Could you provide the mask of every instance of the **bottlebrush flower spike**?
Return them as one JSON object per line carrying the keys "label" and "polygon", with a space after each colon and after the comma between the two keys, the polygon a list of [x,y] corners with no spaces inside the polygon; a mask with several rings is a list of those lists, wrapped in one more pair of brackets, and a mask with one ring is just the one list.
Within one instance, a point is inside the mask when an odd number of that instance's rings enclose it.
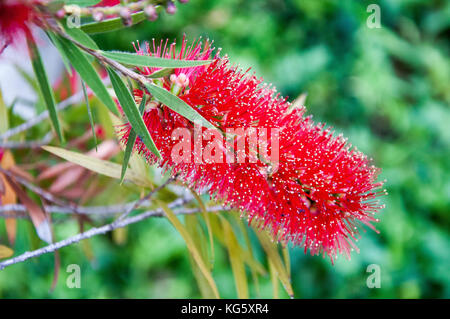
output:
{"label": "bottlebrush flower spike", "polygon": [[95,5],[95,7],[103,7],[114,6],[120,4],[120,0],[102,0],[102,1]]}
{"label": "bottlebrush flower spike", "polygon": [[40,1],[34,0],[0,0],[0,54],[9,44],[13,43],[24,36],[31,37],[30,25],[36,17],[37,15],[33,8]]}
{"label": "bottlebrush flower spike", "polygon": [[[191,68],[175,69],[172,75],[154,80],[154,83],[176,94],[211,123],[224,132],[233,129],[237,132],[228,144],[220,144],[220,135],[207,138],[201,134],[212,135],[206,128],[200,128],[200,134],[195,134],[199,129],[191,122],[157,101],[148,98],[143,118],[163,158],[159,161],[145,146],[140,139],[136,139],[135,150],[145,156],[150,163],[154,162],[175,174],[179,174],[192,187],[199,191],[207,189],[215,199],[246,213],[249,219],[259,227],[269,229],[275,239],[303,246],[313,255],[329,256],[332,262],[339,252],[349,257],[351,249],[357,249],[354,243],[358,238],[358,226],[365,225],[373,229],[374,215],[382,207],[376,198],[386,192],[378,190],[384,183],[376,181],[379,170],[372,165],[366,156],[351,147],[342,136],[334,137],[332,132],[321,124],[314,124],[310,117],[305,117],[305,107],[294,107],[263,81],[231,65],[226,57],[213,56],[211,47],[208,42],[203,49],[199,43],[187,47],[184,38],[179,53],[175,51],[175,43],[167,47],[167,42],[142,48],[137,46],[138,53],[175,59],[197,60],[202,59],[215,59],[210,65]],[[255,156],[251,136],[238,133],[240,128],[246,130],[259,130],[266,138],[267,156],[277,155],[279,160],[275,163],[260,155],[260,144]],[[131,127],[129,123],[119,129],[122,143],[127,143]],[[236,149],[240,140],[247,156],[241,161],[239,150],[230,157],[229,146]],[[135,101],[140,104],[144,92],[135,89]],[[144,68],[139,71],[145,75],[155,73],[156,69]],[[193,133],[187,136],[179,133],[181,129]],[[276,135],[269,134],[269,130],[276,131]],[[210,147],[212,142],[217,142],[216,147]],[[183,146],[180,152],[180,142]]]}

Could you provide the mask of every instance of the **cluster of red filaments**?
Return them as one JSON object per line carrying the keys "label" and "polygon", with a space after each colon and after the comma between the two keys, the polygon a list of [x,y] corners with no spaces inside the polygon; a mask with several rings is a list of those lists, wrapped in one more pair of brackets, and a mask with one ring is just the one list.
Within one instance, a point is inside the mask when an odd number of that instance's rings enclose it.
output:
{"label": "cluster of red filaments", "polygon": [[[166,42],[147,44],[135,47],[139,54],[175,59],[198,60],[214,59],[209,65],[187,68],[175,69],[173,73],[154,80],[155,84],[172,91],[221,131],[240,128],[277,129],[279,133],[276,142],[269,137],[266,142],[270,153],[278,152],[277,168],[273,169],[272,164],[258,157],[256,161],[175,161],[172,153],[180,141],[173,134],[180,129],[196,130],[195,124],[155,100],[149,94],[139,90],[134,91],[136,102],[140,103],[143,94],[147,94],[147,103],[143,118],[152,137],[162,156],[159,160],[148,150],[140,139],[136,139],[135,150],[146,157],[149,162],[156,163],[174,174],[178,174],[192,187],[200,191],[208,190],[211,196],[229,206],[246,213],[249,221],[272,232],[274,239],[303,246],[313,255],[320,254],[330,257],[332,261],[340,253],[350,257],[350,250],[357,249],[354,243],[358,238],[358,227],[362,225],[375,229],[372,223],[377,221],[373,215],[382,207],[376,198],[386,192],[380,189],[383,183],[376,181],[379,170],[371,165],[367,157],[353,148],[340,136],[334,137],[332,132],[304,115],[305,107],[295,107],[278,94],[272,86],[264,84],[262,80],[231,65],[226,57],[212,56],[212,48],[208,42],[203,48],[199,42],[189,46],[183,38],[180,51],[176,51],[174,43],[168,46]],[[212,140],[199,140],[192,136],[188,142],[193,146],[188,148],[193,154],[191,158],[198,158],[198,142],[204,150]],[[131,128],[128,123],[120,129],[122,143],[127,143]],[[144,68],[139,71],[145,75],[151,75],[161,70],[150,68]],[[217,147],[212,153],[226,157],[224,148]],[[248,147],[248,137],[243,137]]]}
{"label": "cluster of red filaments", "polygon": [[37,0],[0,0],[0,53],[5,47],[21,38],[31,36],[30,26],[37,15],[33,7],[40,2]]}

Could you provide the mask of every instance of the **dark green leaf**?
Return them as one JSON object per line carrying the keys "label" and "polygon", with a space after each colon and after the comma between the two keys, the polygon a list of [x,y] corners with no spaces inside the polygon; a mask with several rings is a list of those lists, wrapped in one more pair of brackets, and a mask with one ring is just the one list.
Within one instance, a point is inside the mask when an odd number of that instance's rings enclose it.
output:
{"label": "dark green leaf", "polygon": [[211,63],[211,60],[187,60],[169,59],[151,56],[144,55],[140,55],[135,53],[124,52],[108,51],[103,51],[102,53],[104,56],[117,61],[121,63],[136,66],[158,67],[165,68],[184,68],[197,66],[204,65]]}
{"label": "dark green leaf", "polygon": [[[97,33],[109,32],[119,30],[126,27],[123,23],[121,17],[117,18],[113,18],[99,22],[88,23],[81,26],[81,30],[85,32],[90,34]],[[145,20],[146,17],[144,12],[140,12],[132,14],[132,24],[136,24]]]}
{"label": "dark green leaf", "polygon": [[95,144],[97,150],[97,139],[95,131],[95,126],[93,118],[92,111],[90,107],[89,98],[87,92],[86,86],[83,80],[82,82],[81,80],[83,92],[88,113],[90,123],[92,131]]}
{"label": "dark green leaf", "polygon": [[117,74],[112,69],[108,68],[108,72],[115,92],[124,112],[128,119],[133,129],[149,150],[155,154],[159,159],[161,156],[145,124],[137,106],[133,98],[125,84]]}
{"label": "dark green leaf", "polygon": [[173,73],[174,70],[170,68],[163,68],[147,76],[149,78],[161,78],[169,75]]}
{"label": "dark green leaf", "polygon": [[37,81],[39,85],[39,88],[44,100],[50,116],[51,121],[60,141],[64,143],[64,139],[59,121],[56,109],[56,105],[54,96],[53,91],[48,79],[40,54],[36,45],[32,40],[28,40],[28,45],[30,53],[31,59],[32,64]]}
{"label": "dark green leaf", "polygon": [[81,50],[68,40],[58,36],[58,40],[61,45],[62,53],[65,54],[70,61],[72,65],[86,83],[97,96],[108,108],[112,112],[117,115],[119,115],[117,108],[115,103],[109,94],[106,88],[93,66],[89,62],[86,57]]}
{"label": "dark green leaf", "polygon": [[64,0],[64,3],[67,5],[77,5],[81,7],[84,7],[93,6],[99,3],[102,0]]}
{"label": "dark green leaf", "polygon": [[[137,136],[135,131],[131,128],[128,139],[124,155],[124,160],[123,160],[121,176],[120,183],[122,183],[125,176],[128,165],[129,160],[131,156],[135,142]],[[145,108],[146,98],[146,94],[143,94],[142,100],[139,107],[139,111],[142,116],[143,113]]]}
{"label": "dark green leaf", "polygon": [[72,70],[70,66],[70,63],[67,56],[65,55],[62,46],[61,48],[61,43],[58,41],[57,36],[53,33],[49,31],[45,33],[47,34],[47,35],[51,41],[53,43],[60,53],[65,67],[69,75],[72,75]]}
{"label": "dark green leaf", "polygon": [[195,110],[192,107],[175,95],[166,90],[151,83],[145,85],[148,90],[155,98],[157,100],[171,109],[194,123],[198,123],[207,128],[216,129],[213,125],[204,118]]}
{"label": "dark green leaf", "polygon": [[89,48],[95,50],[99,50],[99,48],[93,39],[79,28],[68,28],[67,23],[63,22],[63,25],[66,32],[71,38]]}

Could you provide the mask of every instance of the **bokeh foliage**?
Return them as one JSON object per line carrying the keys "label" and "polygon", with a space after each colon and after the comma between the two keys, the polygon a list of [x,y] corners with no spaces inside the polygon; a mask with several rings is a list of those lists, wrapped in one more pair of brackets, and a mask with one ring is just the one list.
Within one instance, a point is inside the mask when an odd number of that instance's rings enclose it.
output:
{"label": "bokeh foliage", "polygon": [[[339,258],[334,266],[326,259],[304,255],[302,248],[290,248],[293,287],[297,298],[411,298],[450,297],[450,219],[450,72],[449,51],[450,3],[446,1],[426,1],[412,0],[380,1],[382,29],[371,29],[366,26],[367,6],[373,1],[237,0],[193,0],[179,8],[175,16],[162,15],[156,23],[145,22],[135,27],[93,37],[102,49],[132,51],[130,40],[179,39],[185,34],[189,40],[200,37],[214,39],[216,48],[223,48],[222,54],[228,54],[232,61],[252,70],[274,84],[282,94],[294,98],[306,92],[308,113],[347,136],[353,145],[373,158],[375,165],[383,169],[380,179],[387,179],[386,187],[390,195],[382,199],[387,206],[379,215],[379,235],[369,229],[358,243],[360,254],[354,252],[350,261]],[[125,229],[127,239],[120,245],[116,234],[97,237],[90,241],[93,258],[89,259],[82,244],[61,249],[61,275],[56,289],[49,293],[53,272],[53,257],[49,255],[0,271],[0,297],[111,298],[169,298],[200,297],[185,245],[181,237],[166,220],[153,218]],[[226,251],[217,244],[214,275],[222,297],[236,298],[233,276]],[[139,195],[110,184],[108,191],[90,204],[104,205],[111,201],[136,199]],[[65,122],[70,122],[72,138],[87,129],[84,110],[74,109],[64,113]],[[82,289],[67,289],[65,267],[73,263],[80,264],[82,271]],[[381,289],[369,289],[366,285],[368,264],[378,264],[381,268]],[[23,251],[32,247],[28,234],[30,225],[20,221],[16,250]],[[272,297],[270,275],[259,280],[260,295],[256,294],[254,285],[250,279],[250,297]],[[63,222],[54,227],[60,239],[77,232],[77,222]],[[41,137],[50,127],[32,129]],[[264,263],[261,247],[256,253]],[[30,158],[31,153],[22,153],[23,158]],[[0,235],[4,238],[4,228],[1,224]],[[287,296],[280,287],[281,298]],[[77,129],[75,123],[81,123],[82,129]]]}

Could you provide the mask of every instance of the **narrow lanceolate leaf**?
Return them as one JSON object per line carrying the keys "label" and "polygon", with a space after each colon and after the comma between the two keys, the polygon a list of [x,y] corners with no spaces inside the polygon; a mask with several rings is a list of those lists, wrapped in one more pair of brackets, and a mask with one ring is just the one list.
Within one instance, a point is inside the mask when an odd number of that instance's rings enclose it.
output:
{"label": "narrow lanceolate leaf", "polygon": [[124,83],[118,75],[112,70],[108,67],[108,72],[115,92],[124,112],[128,119],[133,129],[148,149],[152,152],[159,158],[161,158],[161,156],[145,124],[137,106],[130,92]]}
{"label": "narrow lanceolate leaf", "polygon": [[279,299],[279,281],[277,276],[277,272],[273,264],[270,259],[268,262],[269,264],[269,269],[272,286],[273,295],[273,299]]}
{"label": "narrow lanceolate leaf", "polygon": [[14,251],[10,248],[6,246],[2,245],[0,245],[0,259],[8,258],[12,256],[14,253]]}
{"label": "narrow lanceolate leaf", "polygon": [[61,54],[66,55],[68,59],[84,81],[102,102],[107,106],[110,111],[116,115],[119,115],[117,108],[115,103],[109,94],[105,86],[94,68],[80,49],[67,39],[58,36],[58,41],[61,45],[57,49],[61,48]]}
{"label": "narrow lanceolate leaf", "polygon": [[[47,151],[56,155],[70,162],[74,163],[94,172],[114,178],[119,179],[121,176],[121,166],[118,164],[103,160],[95,158],[94,157],[63,149],[61,148],[49,146],[43,146],[42,148]],[[130,170],[128,170],[125,175],[125,179],[129,180],[138,185],[143,186],[150,186],[148,182],[142,177]]]}
{"label": "narrow lanceolate leaf", "polygon": [[202,212],[203,217],[205,221],[207,228],[210,245],[210,248],[211,254],[210,262],[211,268],[214,263],[215,256],[214,247],[213,234],[210,219],[210,215],[207,211],[205,206],[200,196],[191,187],[190,190],[193,195],[197,201],[199,205]]}
{"label": "narrow lanceolate leaf", "polygon": [[[3,176],[3,174],[0,174],[0,201],[1,205],[16,204],[17,202],[17,196],[12,187],[8,184],[6,180]],[[6,218],[5,221],[6,230],[9,242],[13,247],[15,242],[17,233],[17,219],[13,217],[14,218]],[[15,162],[13,154],[8,150],[3,154],[2,160],[1,158],[0,163],[1,168],[9,170],[15,167]],[[14,216],[15,212],[9,212]],[[0,133],[2,133],[1,129]]]}
{"label": "narrow lanceolate leaf", "polygon": [[6,105],[4,102],[1,89],[0,87],[0,135],[4,133],[8,130],[9,125],[8,112]]}
{"label": "narrow lanceolate leaf", "polygon": [[4,175],[7,181],[17,195],[21,202],[26,207],[36,231],[36,232],[41,239],[48,243],[52,243],[52,235],[49,222],[47,217],[44,212],[39,205],[32,200],[27,194],[10,176]]}
{"label": "narrow lanceolate leaf", "polygon": [[63,25],[66,32],[71,38],[89,48],[95,50],[99,50],[99,48],[93,39],[79,28],[70,28],[66,22],[67,21],[63,21]]}
{"label": "narrow lanceolate leaf", "polygon": [[248,289],[248,285],[243,256],[241,248],[230,224],[225,218],[221,216],[221,219],[224,231],[225,240],[228,251],[229,256],[232,269],[234,275],[238,298],[243,299],[249,299]]}
{"label": "narrow lanceolate leaf", "polygon": [[102,0],[63,0],[66,5],[77,5],[81,7],[84,7],[93,6],[99,3]]}
{"label": "narrow lanceolate leaf", "polygon": [[[119,30],[126,27],[122,21],[120,17],[118,18],[114,18],[106,20],[99,22],[88,23],[81,26],[81,30],[85,32],[90,34],[99,33],[109,32]],[[131,16],[133,25],[145,20],[146,16],[144,12],[140,11],[142,12],[135,13]]]}
{"label": "narrow lanceolate leaf", "polygon": [[290,280],[291,277],[291,273],[290,260],[289,250],[287,246],[282,248],[282,251],[284,262],[286,269],[287,274]]}
{"label": "narrow lanceolate leaf", "polygon": [[[120,183],[122,183],[125,176],[125,175],[128,165],[134,146],[137,135],[133,129],[131,129],[127,143],[124,155],[124,158],[122,166],[121,176]],[[146,94],[143,94],[143,95],[139,108],[139,113],[142,115],[145,108],[146,98]]]}
{"label": "narrow lanceolate leaf", "polygon": [[194,242],[192,238],[186,229],[171,210],[167,207],[166,203],[158,202],[165,213],[168,219],[184,239],[189,250],[193,258],[199,267],[201,272],[208,282],[216,298],[220,298],[218,290],[213,278],[210,272],[204,262],[200,253],[196,247]]}
{"label": "narrow lanceolate leaf", "polygon": [[40,91],[44,100],[50,116],[51,121],[60,141],[63,142],[64,140],[56,109],[56,105],[55,100],[52,89],[47,76],[40,54],[36,45],[32,40],[27,40],[32,64],[37,81],[38,82]]}
{"label": "narrow lanceolate leaf", "polygon": [[193,108],[185,102],[175,95],[166,90],[151,83],[145,85],[147,90],[152,94],[154,98],[174,111],[183,116],[192,122],[200,124],[205,127],[211,129],[218,129],[215,127]]}
{"label": "narrow lanceolate leaf", "polygon": [[56,34],[53,33],[49,31],[46,31],[46,33],[50,40],[60,53],[63,63],[69,75],[72,76],[72,69],[70,65],[70,63],[66,55],[64,54],[63,53],[63,49],[60,42],[58,40]]}
{"label": "narrow lanceolate leaf", "polygon": [[95,131],[95,126],[93,118],[92,111],[90,107],[89,98],[87,92],[86,86],[83,80],[82,82],[81,80],[83,92],[87,109],[90,123],[93,135],[94,141],[97,149],[97,139]]}
{"label": "narrow lanceolate leaf", "polygon": [[161,69],[152,73],[152,74],[146,76],[146,77],[151,78],[156,78],[154,79],[165,77],[170,75],[175,71],[171,68],[164,68],[162,69]]}
{"label": "narrow lanceolate leaf", "polygon": [[106,57],[117,61],[121,63],[136,66],[158,67],[165,68],[183,68],[199,66],[208,64],[212,62],[211,60],[187,60],[169,59],[151,56],[144,55],[140,55],[136,53],[123,52],[111,51],[102,51],[101,53]]}
{"label": "narrow lanceolate leaf", "polygon": [[255,232],[266,254],[269,261],[274,268],[278,277],[283,285],[283,286],[290,297],[293,298],[293,291],[289,277],[286,269],[278,252],[277,247],[271,240],[268,234],[263,230],[255,229]]}

